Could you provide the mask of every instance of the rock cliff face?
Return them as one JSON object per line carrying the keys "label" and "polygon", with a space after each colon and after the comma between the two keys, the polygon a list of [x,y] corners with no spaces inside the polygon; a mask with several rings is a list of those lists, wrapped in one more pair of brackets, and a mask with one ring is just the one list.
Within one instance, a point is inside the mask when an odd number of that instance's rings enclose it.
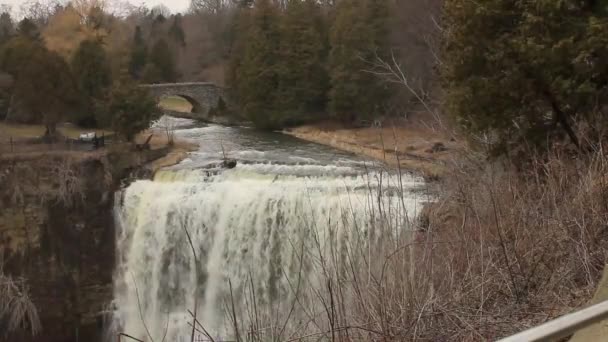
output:
{"label": "rock cliff face", "polygon": [[0,159],[0,265],[5,273],[15,278],[23,277],[29,286],[31,296],[38,310],[42,326],[42,335],[27,339],[34,341],[101,341],[104,323],[104,317],[112,299],[112,278],[115,261],[115,231],[113,215],[114,193],[126,177],[142,165],[161,156],[167,151],[158,151],[84,154],[60,153],[53,155],[6,157]]}

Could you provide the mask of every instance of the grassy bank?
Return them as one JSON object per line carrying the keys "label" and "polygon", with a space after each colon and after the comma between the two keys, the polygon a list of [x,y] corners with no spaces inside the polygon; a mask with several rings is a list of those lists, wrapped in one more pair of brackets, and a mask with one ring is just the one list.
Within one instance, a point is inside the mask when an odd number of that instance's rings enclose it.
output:
{"label": "grassy bank", "polygon": [[[27,143],[26,140],[38,138],[43,136],[46,128],[42,125],[11,124],[0,122],[0,153],[8,155],[17,155],[22,154],[27,157],[40,156],[48,154],[70,154],[76,156],[85,156],[98,155],[103,153],[104,149],[94,151],[90,151],[74,149],[70,145],[61,143],[50,144],[35,144]],[[187,141],[173,140],[170,145],[169,138],[165,132],[147,130],[137,135],[135,139],[136,144],[144,144],[151,134],[152,138],[149,142],[151,150],[156,150],[171,145],[170,152],[164,157],[151,163],[152,169],[156,170],[160,168],[174,165],[185,159],[188,153],[197,149],[197,145]],[[61,135],[67,138],[74,139],[78,139],[81,133],[88,132],[96,132],[99,136],[103,135],[110,136],[114,134],[112,131],[106,130],[81,128],[70,124],[58,125],[58,130]],[[119,143],[118,145],[114,144],[109,145],[108,148],[129,149],[133,147],[125,143]]]}
{"label": "grassy bank", "polygon": [[382,128],[352,128],[344,127],[338,124],[326,123],[302,126],[286,130],[285,133],[301,139],[330,146],[338,149],[383,161],[392,166],[399,166],[406,170],[410,170],[420,173],[429,178],[436,178],[445,172],[446,163],[452,159],[455,151],[460,149],[461,145],[449,139],[444,135],[420,124],[400,123]]}
{"label": "grassy bank", "polygon": [[[425,257],[416,259],[412,272],[418,273],[420,292],[417,296],[422,331],[431,339],[442,339],[452,335],[464,340],[493,339],[520,331],[583,306],[592,296],[608,256],[608,236],[606,232],[608,209],[606,202],[607,185],[605,176],[608,159],[600,152],[573,158],[570,154],[555,151],[543,158],[532,158],[521,172],[522,165],[505,162],[488,163],[486,156],[472,152],[451,166],[442,181],[440,201],[429,208],[426,215],[425,240],[434,248],[420,248],[416,254]],[[428,317],[429,312],[436,314],[433,318]]]}
{"label": "grassy bank", "polygon": [[[12,138],[16,140],[25,139],[36,138],[44,136],[46,129],[43,125],[29,125],[0,122],[0,137],[3,141]],[[113,134],[110,130],[91,129],[83,128],[72,125],[66,124],[64,125],[59,125],[57,129],[60,134],[68,138],[74,139],[78,139],[81,133],[90,132],[97,132],[100,137],[102,134],[109,135]]]}
{"label": "grassy bank", "polygon": [[[608,180],[608,158],[599,147],[595,152],[572,155],[572,151],[556,148],[542,156],[528,155],[528,160],[493,160],[483,153],[462,147],[434,132],[405,127],[384,129],[327,127],[318,125],[295,128],[286,132],[300,138],[360,154],[427,174],[442,175],[437,183],[437,201],[426,206],[419,219],[410,223],[415,230],[407,234],[395,234],[398,229],[394,222],[412,219],[406,216],[396,219],[378,203],[372,208],[377,216],[377,232],[374,238],[356,235],[357,227],[349,227],[353,240],[349,242],[347,255],[324,255],[320,252],[304,251],[300,258],[318,260],[311,272],[318,283],[299,286],[300,278],[286,280],[301,294],[293,306],[309,315],[310,322],[303,324],[287,320],[276,323],[272,315],[267,317],[253,313],[239,320],[235,334],[257,336],[260,341],[271,336],[301,338],[305,336],[330,340],[349,341],[368,340],[372,341],[417,340],[442,341],[479,341],[492,340],[511,335],[586,306],[593,296],[608,258]],[[338,231],[336,223],[329,222],[327,227],[318,227],[314,234],[322,235],[325,230]],[[370,203],[376,203],[384,190],[370,191]],[[440,141],[447,149],[436,153],[429,150]],[[227,309],[227,317],[234,317],[233,309]]]}
{"label": "grassy bank", "polygon": [[[233,336],[252,336],[251,341],[278,340],[386,341],[486,341],[508,336],[585,306],[592,296],[608,256],[608,208],[606,204],[608,159],[600,153],[576,158],[556,152],[545,158],[533,158],[527,172],[521,174],[510,162],[488,163],[485,157],[470,150],[467,156],[449,164],[439,185],[441,196],[437,202],[427,207],[420,221],[411,222],[413,230],[400,231],[398,222],[411,219],[405,216],[394,217],[378,199],[384,190],[370,190],[369,199],[376,217],[374,229],[362,236],[356,227],[344,225],[350,241],[338,251],[326,251],[315,245],[296,249],[296,268],[306,264],[306,276],[289,277],[282,273],[296,298],[293,303],[271,304],[256,301],[254,289],[244,289],[253,304],[245,308],[226,307],[226,317],[234,326]],[[310,228],[310,233],[320,238],[328,231],[339,231],[340,223],[328,222],[327,226]],[[224,300],[233,304],[235,299],[230,297]],[[290,242],[299,247],[301,241]]]}
{"label": "grassy bank", "polygon": [[198,145],[189,141],[176,139],[170,139],[169,135],[158,131],[146,130],[148,131],[141,132],[136,138],[136,143],[143,144],[151,134],[153,136],[150,142],[151,149],[161,148],[168,145],[171,145],[170,152],[165,156],[151,163],[150,168],[155,172],[160,169],[178,164],[187,157],[188,153],[198,149]]}

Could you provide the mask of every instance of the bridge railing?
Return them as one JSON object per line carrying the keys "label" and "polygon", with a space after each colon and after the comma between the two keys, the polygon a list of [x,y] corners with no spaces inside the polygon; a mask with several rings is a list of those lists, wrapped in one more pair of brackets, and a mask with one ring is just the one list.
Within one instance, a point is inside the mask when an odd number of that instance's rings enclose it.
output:
{"label": "bridge railing", "polygon": [[[528,342],[547,341],[556,341],[570,336],[580,330],[608,318],[608,300],[563,316],[538,326],[509,337],[500,340],[497,342],[519,342],[524,341]],[[608,341],[608,336],[606,337]]]}

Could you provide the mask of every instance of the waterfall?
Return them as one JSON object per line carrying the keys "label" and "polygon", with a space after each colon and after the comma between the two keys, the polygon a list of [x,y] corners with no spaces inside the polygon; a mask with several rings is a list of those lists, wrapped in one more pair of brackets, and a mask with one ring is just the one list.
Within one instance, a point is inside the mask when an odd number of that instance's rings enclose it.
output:
{"label": "waterfall", "polygon": [[[213,336],[229,336],[233,323],[228,313],[233,306],[242,327],[253,320],[252,313],[266,320],[265,326],[285,327],[288,318],[296,325],[305,321],[306,305],[316,306],[314,297],[306,294],[307,289],[324,286],[322,274],[331,267],[333,272],[340,272],[340,264],[357,254],[371,253],[382,246],[382,234],[400,235],[409,230],[408,218],[415,216],[422,180],[408,176],[389,175],[378,171],[365,173],[343,166],[249,164],[216,174],[200,170],[163,171],[158,173],[153,181],[137,181],[124,190],[116,207],[118,263],[115,278],[115,323],[120,331],[147,341],[190,341],[192,317],[187,311],[193,309],[196,296],[198,321]],[[303,299],[294,305],[296,295]],[[391,226],[390,231],[378,227]]]}

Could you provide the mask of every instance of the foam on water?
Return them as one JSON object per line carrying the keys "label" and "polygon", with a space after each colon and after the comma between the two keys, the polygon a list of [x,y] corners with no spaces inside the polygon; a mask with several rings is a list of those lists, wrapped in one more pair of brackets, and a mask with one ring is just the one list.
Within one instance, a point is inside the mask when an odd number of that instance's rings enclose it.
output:
{"label": "foam on water", "polygon": [[[324,286],[318,271],[319,260],[332,255],[353,255],[349,251],[355,243],[361,248],[374,248],[381,220],[390,221],[395,233],[409,230],[408,219],[416,215],[419,193],[415,189],[423,185],[422,180],[411,176],[382,173],[368,161],[317,145],[309,144],[286,137],[217,126],[177,130],[177,136],[195,138],[201,147],[178,167],[158,172],[154,179],[134,182],[120,194],[115,210],[118,229],[117,242],[118,261],[114,289],[114,329],[144,340],[150,340],[147,329],[155,341],[167,341],[190,340],[190,318],[187,310],[192,310],[196,299],[199,321],[213,334],[225,334],[231,321],[225,316],[227,302],[233,299],[238,313],[245,315],[252,302],[247,293],[253,289],[261,316],[291,317],[295,321],[303,322],[307,320],[300,307],[292,311],[295,283],[301,279],[302,288]],[[235,169],[218,171],[209,166],[221,160],[224,150],[239,162]],[[315,307],[314,298],[302,298]],[[196,260],[190,246],[188,234],[194,247]]]}
{"label": "foam on water", "polygon": [[[154,339],[161,339],[168,321],[167,340],[174,341],[188,333],[188,310],[192,308],[194,295],[198,298],[200,320],[208,330],[218,333],[225,331],[224,301],[229,292],[228,279],[232,285],[240,306],[244,298],[242,293],[253,280],[259,301],[263,303],[288,303],[292,295],[288,280],[298,269],[293,247],[303,244],[310,248],[316,236],[320,245],[319,253],[329,253],[331,249],[341,250],[348,247],[346,242],[353,239],[353,227],[357,227],[357,234],[373,235],[370,231],[374,226],[374,195],[370,196],[370,187],[378,186],[376,175],[342,176],[343,170],[328,170],[316,176],[296,176],[278,166],[270,165],[272,172],[264,172],[264,166],[252,165],[214,175],[201,170],[163,171],[152,181],[137,181],[125,190],[117,215],[121,228],[118,240],[119,260],[115,288],[116,320],[122,330],[138,338],[147,336],[139,310]],[[383,201],[386,208],[392,207],[395,217],[403,215],[402,209],[414,216],[417,204],[415,196],[411,195],[405,202],[405,208],[397,196],[385,196]],[[191,235],[198,259],[196,264],[185,230]],[[407,178],[404,187],[409,188],[420,184],[419,179]],[[398,181],[393,177],[385,181],[397,187]],[[314,281],[313,274],[306,274],[310,281]]]}

